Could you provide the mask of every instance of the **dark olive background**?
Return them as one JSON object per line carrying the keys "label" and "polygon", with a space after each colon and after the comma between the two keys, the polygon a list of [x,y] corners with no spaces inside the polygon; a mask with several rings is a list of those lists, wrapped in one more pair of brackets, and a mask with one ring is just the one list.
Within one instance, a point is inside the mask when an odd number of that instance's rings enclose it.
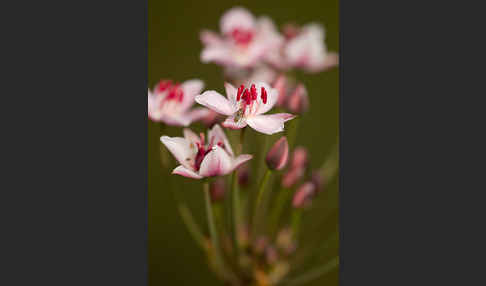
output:
{"label": "dark olive background", "polygon": [[[224,92],[221,68],[213,64],[204,64],[200,62],[199,55],[202,47],[197,33],[203,28],[218,30],[220,16],[228,9],[237,5],[245,6],[256,15],[268,15],[280,26],[288,21],[303,24],[317,21],[326,27],[326,40],[329,50],[339,51],[339,4],[337,0],[308,1],[245,1],[243,5],[241,1],[172,1],[148,0],[148,81],[151,88],[160,78],[169,78],[179,81],[195,78],[203,79],[207,88]],[[148,206],[148,243],[149,285],[221,285],[208,268],[203,253],[192,240],[179,217],[173,198],[172,190],[177,191],[188,203],[200,224],[205,227],[205,218],[202,189],[200,182],[169,174],[172,170],[162,169],[160,162],[160,138],[161,133],[159,125],[149,121],[148,126],[148,182],[149,187]],[[338,68],[327,72],[312,74],[297,73],[298,78],[307,86],[311,103],[309,112],[301,117],[296,144],[307,147],[311,155],[311,167],[319,167],[337,141],[339,129],[339,88]],[[338,220],[336,209],[338,205],[337,184],[335,179],[326,191],[320,194],[313,208],[306,214],[303,227],[304,245],[311,241],[323,241],[336,227]],[[307,285],[338,285],[337,270]],[[338,253],[338,247],[335,243],[322,258],[324,262]],[[177,128],[170,128],[163,133],[173,136],[181,136],[181,130]],[[247,146],[246,152],[255,151],[259,145]],[[200,132],[204,130],[201,125],[197,124],[190,127]],[[249,132],[249,140],[255,140],[255,132]],[[255,158],[252,167],[262,163]],[[279,136],[272,136],[272,140],[276,140]],[[176,166],[171,157],[172,167]]]}

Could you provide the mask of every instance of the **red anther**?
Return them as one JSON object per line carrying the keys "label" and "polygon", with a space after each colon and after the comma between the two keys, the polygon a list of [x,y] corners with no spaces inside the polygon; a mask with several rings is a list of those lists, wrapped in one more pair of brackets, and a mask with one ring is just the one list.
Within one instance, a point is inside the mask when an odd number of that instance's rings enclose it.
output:
{"label": "red anther", "polygon": [[237,95],[237,101],[239,101],[241,97],[241,95],[244,89],[244,85],[242,85],[238,88]]}
{"label": "red anther", "polygon": [[224,148],[224,146],[222,142],[220,140],[217,144],[219,147]]}
{"label": "red anther", "polygon": [[250,95],[250,91],[249,93],[248,89],[245,89],[242,96],[242,99],[245,100],[246,104],[250,104],[251,99]]}
{"label": "red anther", "polygon": [[180,88],[178,88],[177,91],[177,100],[180,102],[184,101],[183,100],[184,94],[182,89]]}
{"label": "red anther", "polygon": [[242,45],[246,45],[250,43],[252,41],[253,37],[253,31],[249,30],[244,30],[237,28],[235,28],[231,33],[232,38],[233,38],[236,43]]}
{"label": "red anther", "polygon": [[168,89],[172,86],[172,81],[170,80],[161,80],[158,85],[157,90],[158,92],[162,92]]}
{"label": "red anther", "polygon": [[257,99],[257,93],[256,89],[255,84],[252,84],[250,90],[251,95],[251,99],[252,101]]}
{"label": "red anther", "polygon": [[264,87],[262,87],[261,90],[261,98],[264,104],[266,104],[267,100],[267,93]]}

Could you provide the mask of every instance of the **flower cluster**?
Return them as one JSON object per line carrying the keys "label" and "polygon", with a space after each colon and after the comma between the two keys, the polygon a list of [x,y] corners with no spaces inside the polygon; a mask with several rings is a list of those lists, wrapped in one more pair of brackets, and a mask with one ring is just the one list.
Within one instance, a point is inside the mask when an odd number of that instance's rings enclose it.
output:
{"label": "flower cluster", "polygon": [[[233,285],[241,285],[249,281],[258,285],[277,285],[291,272],[293,255],[299,250],[298,244],[300,215],[312,202],[314,198],[331,179],[334,161],[318,169],[310,170],[308,150],[301,146],[294,148],[295,132],[286,132],[286,122],[295,122],[308,111],[311,102],[306,87],[291,75],[293,70],[314,73],[327,70],[338,65],[338,55],[326,49],[324,28],[320,24],[313,23],[302,26],[287,24],[280,31],[268,16],[256,17],[245,8],[237,7],[229,10],[221,17],[219,33],[203,30],[199,36],[204,46],[200,60],[205,63],[215,63],[223,67],[225,78],[223,83],[225,96],[215,90],[204,90],[204,81],[193,79],[180,83],[167,79],[162,80],[148,91],[148,117],[162,126],[187,127],[194,123],[209,130],[198,134],[187,128],[181,129],[183,137],[172,137],[161,133],[162,159],[168,150],[178,163],[171,173],[202,181],[208,217],[209,234],[203,234],[194,221],[190,210],[181,201],[177,202],[183,218],[191,233],[208,255],[211,267],[221,279]],[[212,206],[219,205],[227,207],[229,201],[232,224],[230,230],[224,228],[218,231]],[[250,146],[255,146],[255,142],[248,142],[244,135],[250,128],[258,140],[257,145],[262,152],[251,154]],[[267,151],[266,144],[273,139],[270,135],[283,133]],[[252,159],[263,169],[253,168],[247,163]],[[269,183],[271,176],[277,176],[276,184]],[[239,134],[239,141],[226,133]],[[292,218],[290,224],[284,220],[289,214]],[[169,167],[167,160],[161,160],[165,167]],[[262,180],[257,183],[252,183],[253,178]],[[231,183],[227,181],[227,175],[231,175]],[[195,103],[202,106],[193,107]]]}

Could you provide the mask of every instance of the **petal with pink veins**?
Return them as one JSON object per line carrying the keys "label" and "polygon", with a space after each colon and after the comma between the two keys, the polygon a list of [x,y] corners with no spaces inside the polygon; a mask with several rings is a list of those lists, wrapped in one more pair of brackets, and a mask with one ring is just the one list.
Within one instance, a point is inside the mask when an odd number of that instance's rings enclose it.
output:
{"label": "petal with pink veins", "polygon": [[231,115],[236,112],[236,107],[231,104],[230,101],[216,91],[206,91],[202,94],[195,97],[196,102],[213,110],[221,114],[226,115]]}
{"label": "petal with pink veins", "polygon": [[243,128],[247,126],[247,123],[245,118],[241,118],[235,122],[235,116],[231,116],[227,118],[226,119],[222,124],[225,127],[231,129],[239,129]]}
{"label": "petal with pink veins", "polygon": [[183,166],[180,165],[174,169],[172,173],[173,174],[177,174],[186,177],[195,179],[199,179],[203,178],[202,176],[187,168]]}
{"label": "petal with pink veins", "polygon": [[162,136],[161,141],[167,148],[172,154],[180,164],[187,168],[191,168],[189,162],[195,155],[193,151],[190,147],[190,142],[184,138],[180,137],[176,137]]}
{"label": "petal with pink veins", "polygon": [[233,165],[232,163],[231,171],[232,171],[240,166],[251,159],[252,159],[253,156],[249,154],[244,154],[240,155],[233,160]]}
{"label": "petal with pink veins", "polygon": [[231,169],[231,159],[227,153],[223,149],[218,146],[214,146],[210,152],[205,156],[202,162],[200,167],[199,174],[204,177],[208,177],[222,175],[227,174]]}
{"label": "petal with pink veins", "polygon": [[227,97],[229,101],[230,101],[232,105],[236,105],[237,101],[236,102],[237,96],[237,89],[231,84],[227,82],[224,83]]}
{"label": "petal with pink veins", "polygon": [[185,81],[181,86],[183,93],[183,99],[181,103],[181,110],[184,111],[191,107],[193,105],[195,96],[199,94],[201,94],[200,93],[204,87],[204,82],[200,80],[196,79],[192,79],[192,80]]}
{"label": "petal with pink veins", "polygon": [[222,142],[225,150],[226,150],[232,158],[234,155],[233,151],[225,134],[221,127],[217,124],[214,127],[208,131],[208,142],[211,142],[217,145],[218,142]]}

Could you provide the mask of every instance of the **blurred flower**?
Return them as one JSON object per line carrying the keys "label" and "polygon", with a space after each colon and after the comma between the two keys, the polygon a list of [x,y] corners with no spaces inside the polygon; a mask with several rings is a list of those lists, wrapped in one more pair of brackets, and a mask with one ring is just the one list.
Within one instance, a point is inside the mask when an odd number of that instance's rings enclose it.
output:
{"label": "blurred flower", "polygon": [[148,90],[148,115],[151,120],[157,122],[163,122],[169,125],[182,126],[187,126],[194,121],[200,119],[209,114],[209,110],[205,108],[198,108],[190,109],[193,105],[195,96],[200,93],[205,84],[200,80],[195,79],[186,81],[182,84],[174,83],[170,80],[163,80],[152,89],[154,91]]}
{"label": "blurred flower", "polygon": [[307,90],[303,84],[299,83],[295,89],[292,93],[287,99],[286,104],[287,109],[291,112],[293,113],[300,114],[304,113],[308,110],[309,106],[309,101],[308,97]]}
{"label": "blurred flower", "polygon": [[235,158],[227,137],[219,125],[215,125],[212,129],[208,131],[208,140],[206,143],[203,132],[198,136],[190,130],[186,128],[184,130],[184,137],[174,137],[162,136],[161,141],[169,150],[181,165],[175,168],[172,173],[195,179],[199,179],[206,177],[225,175],[231,172],[242,164],[251,159],[253,155],[245,154],[241,155]]}
{"label": "blurred flower", "polygon": [[296,148],[292,154],[292,157],[289,170],[283,175],[282,181],[282,185],[286,188],[290,188],[295,184],[304,176],[308,163],[308,157],[307,150],[303,147],[300,146]]}
{"label": "blurred flower", "polygon": [[267,17],[261,17],[257,20],[247,9],[240,7],[235,7],[224,13],[220,21],[220,25],[221,35],[205,30],[201,32],[200,38],[204,46],[201,56],[201,60],[206,63],[212,62],[229,67],[245,68],[252,67],[263,59],[267,54],[271,54],[282,46],[284,39],[278,32],[272,21]]}
{"label": "blurred flower", "polygon": [[249,168],[248,164],[244,164],[238,168],[238,183],[239,185],[244,187],[248,186],[249,182]]}
{"label": "blurred flower", "polygon": [[324,42],[325,37],[324,29],[320,24],[312,23],[300,28],[294,27],[288,28],[285,33],[288,40],[285,45],[284,52],[286,62],[291,67],[301,68],[309,72],[318,72],[337,66],[339,61],[337,53],[327,51],[327,48]]}
{"label": "blurred flower", "polygon": [[208,109],[207,115],[201,118],[201,122],[207,127],[211,127],[220,121],[222,116],[212,110]]}
{"label": "blurred flower", "polygon": [[293,236],[292,232],[290,228],[284,228],[277,234],[276,243],[277,247],[282,250],[286,254],[284,255],[289,255],[295,251],[296,249],[296,244],[294,240],[293,241]]}
{"label": "blurred flower", "polygon": [[311,181],[315,184],[316,188],[317,193],[318,192],[322,191],[322,189],[324,186],[324,178],[319,170],[315,170],[314,172],[313,170],[311,177]]}
{"label": "blurred flower", "polygon": [[267,263],[270,265],[272,265],[277,262],[278,258],[278,254],[276,248],[271,245],[269,245],[265,250],[265,254]]}
{"label": "blurred flower", "polygon": [[269,169],[274,170],[279,170],[283,169],[286,165],[288,160],[288,156],[289,150],[287,138],[284,136],[277,141],[275,143],[270,149],[267,154],[266,158],[266,162]]}
{"label": "blurred flower", "polygon": [[306,182],[298,188],[298,189],[294,195],[292,204],[294,208],[302,208],[306,207],[310,204],[312,199],[316,192],[315,184],[312,182]]}
{"label": "blurred flower", "polygon": [[210,193],[212,202],[218,202],[224,199],[225,194],[226,190],[225,181],[223,178],[217,178],[217,179],[210,182]]}
{"label": "blurred flower", "polygon": [[254,249],[255,253],[259,254],[263,254],[268,245],[269,242],[267,237],[265,236],[260,236],[256,241],[254,245]]}
{"label": "blurred flower", "polygon": [[267,134],[273,134],[284,130],[284,122],[292,119],[296,116],[288,113],[280,113],[268,115],[262,115],[267,112],[276,104],[278,97],[278,91],[272,88],[267,84],[263,82],[251,85],[250,89],[246,88],[243,84],[237,89],[229,83],[225,83],[227,98],[215,91],[205,91],[203,94],[196,96],[195,100],[200,104],[229,117],[221,124],[225,127],[233,129],[240,129],[249,126],[259,132]]}
{"label": "blurred flower", "polygon": [[282,107],[284,106],[287,96],[287,94],[289,83],[288,77],[282,74],[278,76],[276,80],[274,81],[272,86],[277,90],[279,95],[278,98],[277,102],[277,106]]}

